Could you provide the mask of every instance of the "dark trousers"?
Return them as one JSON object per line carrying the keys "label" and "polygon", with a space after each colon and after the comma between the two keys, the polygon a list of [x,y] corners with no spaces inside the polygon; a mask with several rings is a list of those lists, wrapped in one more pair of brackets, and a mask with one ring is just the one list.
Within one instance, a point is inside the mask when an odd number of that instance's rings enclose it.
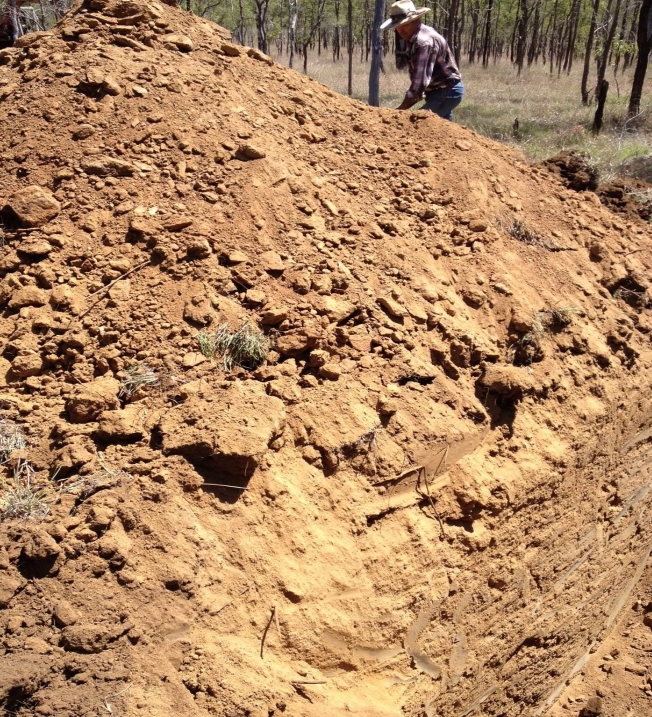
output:
{"label": "dark trousers", "polygon": [[458,81],[452,88],[432,91],[425,94],[425,103],[422,109],[426,109],[434,112],[439,116],[450,121],[452,120],[452,112],[462,101],[464,94],[464,87],[462,81]]}

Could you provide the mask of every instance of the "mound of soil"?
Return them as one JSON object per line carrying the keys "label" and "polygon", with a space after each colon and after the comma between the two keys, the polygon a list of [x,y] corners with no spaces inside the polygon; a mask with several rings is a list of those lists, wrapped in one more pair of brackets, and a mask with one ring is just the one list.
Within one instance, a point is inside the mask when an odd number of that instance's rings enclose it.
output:
{"label": "mound of soil", "polygon": [[652,185],[641,179],[635,177],[614,179],[608,182],[600,182],[598,170],[591,163],[587,155],[574,151],[564,151],[545,161],[541,165],[562,178],[568,187],[576,191],[592,191],[596,193],[604,205],[616,213],[621,214],[630,219],[639,218],[647,223],[652,216]]}
{"label": "mound of soil", "polygon": [[[562,704],[579,712],[597,695],[608,714],[645,713],[648,695],[608,672],[599,686],[587,671],[582,694],[563,692],[599,650],[630,649],[631,629],[647,635],[646,565],[652,533],[649,519],[650,318],[645,300],[652,263],[648,228],[606,211],[593,193],[576,194],[546,171],[529,167],[516,152],[424,112],[380,111],[343,98],[251,49],[233,45],[224,29],[177,9],[142,0],[86,0],[50,32],[29,35],[0,53],[0,192],[4,244],[0,258],[0,386],[3,483],[0,532],[0,706],[11,715],[223,715],[233,717],[541,714]],[[264,332],[254,341],[267,358],[232,368],[218,348],[242,325]],[[637,636],[638,662],[649,669],[651,653]]]}

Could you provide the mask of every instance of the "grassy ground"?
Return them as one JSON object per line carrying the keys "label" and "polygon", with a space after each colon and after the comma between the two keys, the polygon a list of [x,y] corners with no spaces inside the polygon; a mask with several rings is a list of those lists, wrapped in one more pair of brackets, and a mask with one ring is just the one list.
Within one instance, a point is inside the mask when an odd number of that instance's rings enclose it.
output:
{"label": "grassy ground", "polygon": [[[563,74],[559,78],[540,65],[524,70],[520,78],[510,63],[503,61],[484,70],[476,65],[463,64],[461,69],[466,90],[465,100],[455,113],[455,121],[494,139],[519,146],[531,161],[539,161],[565,149],[576,149],[590,154],[605,179],[621,173],[623,165],[630,158],[652,153],[652,92],[648,85],[643,100],[643,112],[636,129],[623,127],[631,82],[631,71],[614,77],[612,70],[608,74],[610,92],[605,110],[605,124],[601,135],[595,138],[590,131],[596,106],[584,107],[580,99],[581,68],[577,65],[569,75]],[[313,53],[308,64],[308,74],[339,92],[346,93],[347,83],[346,61],[333,62],[326,53],[319,57]],[[409,83],[406,72],[398,72],[388,57],[386,74],[381,77],[381,106],[398,106]],[[367,101],[368,64],[354,61],[353,97]],[[520,125],[519,138],[512,137],[512,126],[517,117]],[[595,81],[593,71],[590,84]]]}

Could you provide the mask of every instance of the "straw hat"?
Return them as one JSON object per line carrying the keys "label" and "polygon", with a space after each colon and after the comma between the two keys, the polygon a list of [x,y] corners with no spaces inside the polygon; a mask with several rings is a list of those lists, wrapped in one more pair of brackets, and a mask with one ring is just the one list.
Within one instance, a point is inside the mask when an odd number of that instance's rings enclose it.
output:
{"label": "straw hat", "polygon": [[380,25],[382,30],[390,30],[409,23],[422,17],[429,12],[429,8],[422,7],[417,9],[411,0],[400,0],[394,2],[390,9],[390,18]]}

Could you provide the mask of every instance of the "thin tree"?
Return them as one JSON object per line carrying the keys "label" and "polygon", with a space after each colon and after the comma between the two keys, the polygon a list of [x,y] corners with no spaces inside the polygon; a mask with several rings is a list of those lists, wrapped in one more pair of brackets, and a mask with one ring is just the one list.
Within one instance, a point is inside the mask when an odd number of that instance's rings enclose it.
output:
{"label": "thin tree", "polygon": [[258,49],[263,53],[268,54],[268,49],[267,28],[268,22],[269,0],[254,0],[255,12],[255,18],[258,37]]}
{"label": "thin tree", "polygon": [[637,36],[638,57],[633,80],[628,110],[628,117],[631,119],[639,114],[643,87],[646,75],[649,55],[651,47],[650,40],[652,36],[651,18],[652,0],[643,0],[639,12]]}
{"label": "thin tree", "polygon": [[603,47],[598,68],[598,74],[595,93],[597,97],[601,91],[611,51],[611,48],[616,31],[618,22],[621,5],[621,0],[617,0],[612,20],[609,29],[608,34]]}
{"label": "thin tree", "polygon": [[353,93],[353,11],[353,5],[352,0],[347,0],[347,21],[348,67],[348,85],[347,90],[350,97]]}
{"label": "thin tree", "polygon": [[594,0],[585,50],[583,71],[581,83],[581,95],[583,104],[587,105],[589,101],[588,81],[594,38],[600,4],[600,0]]}
{"label": "thin tree", "polygon": [[288,0],[289,15],[288,24],[289,68],[293,68],[294,60],[296,37],[296,29],[298,14],[298,0]]}
{"label": "thin tree", "polygon": [[304,37],[302,45],[303,53],[303,72],[307,74],[308,56],[308,49],[312,43],[321,24],[325,6],[325,0],[318,0],[316,17],[308,32]]}
{"label": "thin tree", "polygon": [[380,89],[379,84],[382,59],[382,47],[380,26],[383,20],[385,0],[375,0],[374,14],[371,35],[371,65],[369,77],[369,105],[377,107],[380,105]]}

